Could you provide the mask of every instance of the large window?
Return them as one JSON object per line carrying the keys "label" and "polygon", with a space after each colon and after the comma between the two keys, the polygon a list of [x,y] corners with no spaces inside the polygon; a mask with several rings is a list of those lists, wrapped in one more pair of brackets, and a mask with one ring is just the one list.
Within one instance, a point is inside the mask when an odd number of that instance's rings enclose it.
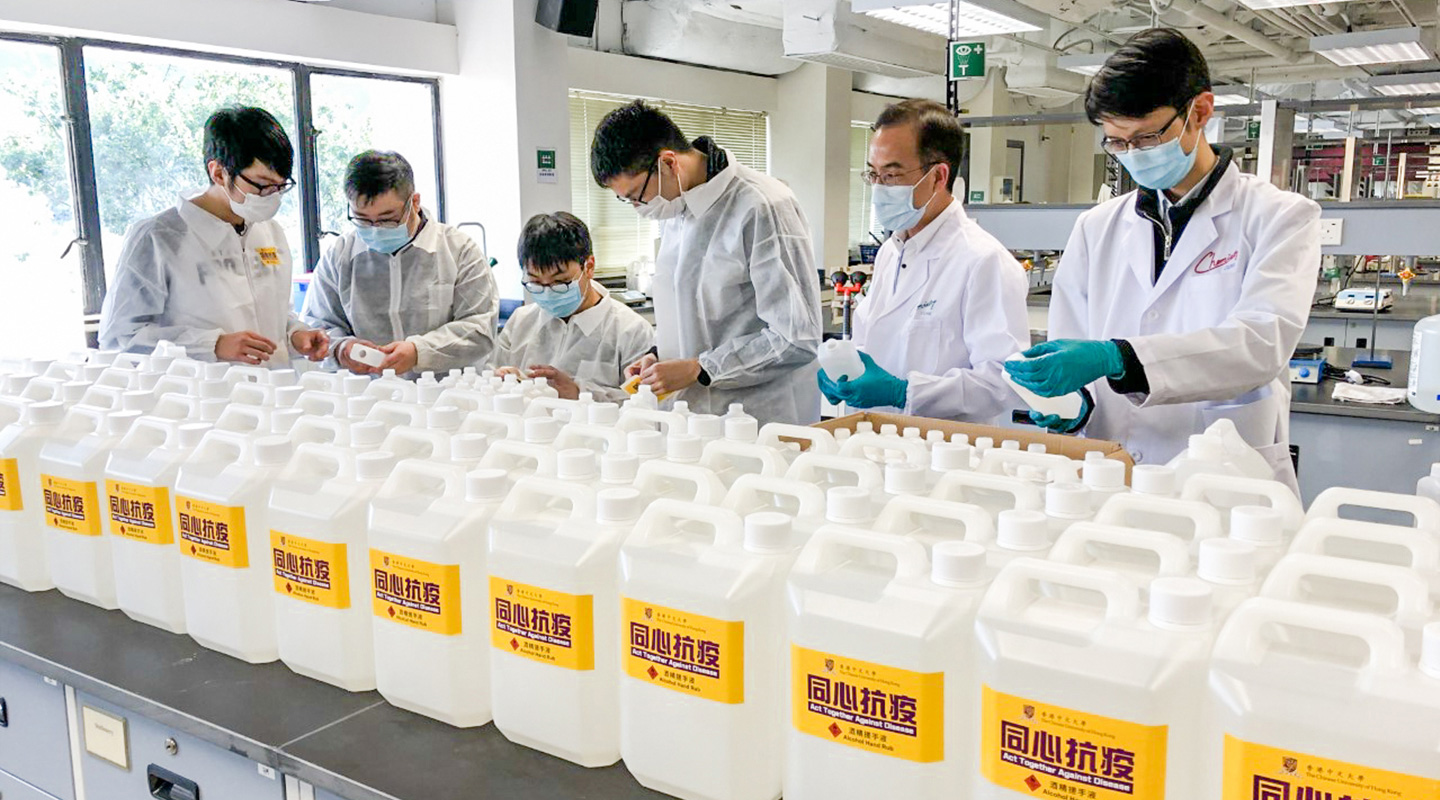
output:
{"label": "large window", "polygon": [[7,235],[0,237],[0,284],[8,288],[0,294],[0,357],[55,357],[84,346],[83,326],[82,267],[79,247],[61,257],[77,234],[67,152],[61,59],[58,47],[44,44],[0,41],[0,213]]}
{"label": "large window", "polygon": [[[589,169],[589,153],[596,125],[610,111],[630,102],[635,98],[571,90],[570,96],[570,137],[572,205],[575,213],[590,226],[596,250],[597,275],[604,277],[624,275],[627,266],[640,259],[654,256],[659,224],[640,217],[628,204],[618,201],[613,192],[595,184]],[[661,101],[652,101],[668,114],[690,139],[708,135],[725,148],[735,161],[758,170],[768,172],[768,118],[763,112],[726,109]]]}
{"label": "large window", "polygon": [[883,241],[883,232],[873,218],[871,187],[863,181],[863,174],[867,168],[868,148],[873,135],[869,123],[852,122],[850,132],[850,153],[848,243],[852,249],[867,244],[878,244],[877,237]]}

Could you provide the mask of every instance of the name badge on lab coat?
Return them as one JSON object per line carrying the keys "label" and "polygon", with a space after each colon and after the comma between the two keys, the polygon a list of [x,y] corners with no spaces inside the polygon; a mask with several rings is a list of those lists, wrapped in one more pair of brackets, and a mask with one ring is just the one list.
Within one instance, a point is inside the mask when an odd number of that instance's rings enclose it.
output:
{"label": "name badge on lab coat", "polygon": [[257,248],[256,252],[259,257],[261,264],[268,267],[278,267],[281,263],[277,248],[265,247]]}

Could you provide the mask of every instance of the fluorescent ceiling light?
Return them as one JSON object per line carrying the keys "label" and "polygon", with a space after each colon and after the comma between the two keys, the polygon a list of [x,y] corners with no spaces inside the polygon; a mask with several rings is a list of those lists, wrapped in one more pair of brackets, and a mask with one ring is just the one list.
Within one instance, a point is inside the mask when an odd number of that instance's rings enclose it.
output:
{"label": "fluorescent ceiling light", "polygon": [[1056,66],[1061,69],[1075,73],[1092,77],[1098,73],[1111,54],[1105,53],[1094,54],[1061,55],[1056,58]]}
{"label": "fluorescent ceiling light", "polygon": [[[1229,86],[1215,86],[1213,90],[1216,106],[1230,106],[1249,105],[1251,102],[1249,90],[1245,87]],[[1257,93],[1255,102],[1259,102],[1260,97]]]}
{"label": "fluorescent ceiling light", "polygon": [[1402,109],[1417,115],[1428,116],[1440,114],[1440,107],[1425,107],[1423,108],[1412,108]]}
{"label": "fluorescent ceiling light", "polygon": [[1440,73],[1434,72],[1416,73],[1376,76],[1370,79],[1370,86],[1383,95],[1394,96],[1414,95],[1440,93]]}
{"label": "fluorescent ceiling light", "polygon": [[1329,0],[1239,0],[1241,4],[1253,10],[1261,10],[1292,7],[1308,5],[1317,5],[1329,2]]}
{"label": "fluorescent ceiling light", "polygon": [[1311,38],[1310,48],[1339,66],[1358,66],[1391,63],[1426,61],[1431,58],[1429,50],[1422,42],[1423,34],[1419,27],[1359,31]]}
{"label": "fluorescent ceiling light", "polygon": [[[960,36],[983,36],[1038,31],[1040,27],[1005,15],[981,6],[962,1],[956,4],[956,34]],[[862,12],[869,16],[949,38],[950,34],[950,3],[933,3],[869,10]]]}

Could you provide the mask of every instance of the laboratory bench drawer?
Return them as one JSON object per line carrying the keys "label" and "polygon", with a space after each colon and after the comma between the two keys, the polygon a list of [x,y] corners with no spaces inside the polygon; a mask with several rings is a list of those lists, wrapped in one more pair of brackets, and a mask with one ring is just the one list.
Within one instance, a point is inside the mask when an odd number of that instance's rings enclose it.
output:
{"label": "laboratory bench drawer", "polygon": [[[65,695],[63,685],[9,662],[0,661],[0,770],[61,800],[73,800],[74,794]],[[28,797],[22,790],[16,789],[15,796]],[[8,790],[2,797],[11,798]]]}

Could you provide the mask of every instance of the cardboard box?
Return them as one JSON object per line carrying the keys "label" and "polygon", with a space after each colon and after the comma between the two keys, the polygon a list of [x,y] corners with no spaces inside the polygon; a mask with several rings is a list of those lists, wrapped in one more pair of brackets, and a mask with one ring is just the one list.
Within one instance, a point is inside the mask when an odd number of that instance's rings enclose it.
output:
{"label": "cardboard box", "polygon": [[1126,467],[1126,481],[1128,485],[1134,464],[1132,458],[1119,442],[1050,434],[1036,428],[1006,428],[894,414],[864,412],[818,423],[815,427],[833,431],[844,429],[855,431],[861,422],[871,422],[877,432],[884,425],[894,424],[902,431],[906,428],[919,428],[924,436],[935,430],[943,432],[948,440],[953,435],[959,433],[969,436],[972,443],[978,438],[990,436],[998,447],[1003,440],[1014,440],[1020,442],[1023,448],[1034,443],[1044,444],[1047,453],[1063,455],[1074,460],[1084,460],[1088,452],[1101,452],[1106,458],[1122,462]]}

